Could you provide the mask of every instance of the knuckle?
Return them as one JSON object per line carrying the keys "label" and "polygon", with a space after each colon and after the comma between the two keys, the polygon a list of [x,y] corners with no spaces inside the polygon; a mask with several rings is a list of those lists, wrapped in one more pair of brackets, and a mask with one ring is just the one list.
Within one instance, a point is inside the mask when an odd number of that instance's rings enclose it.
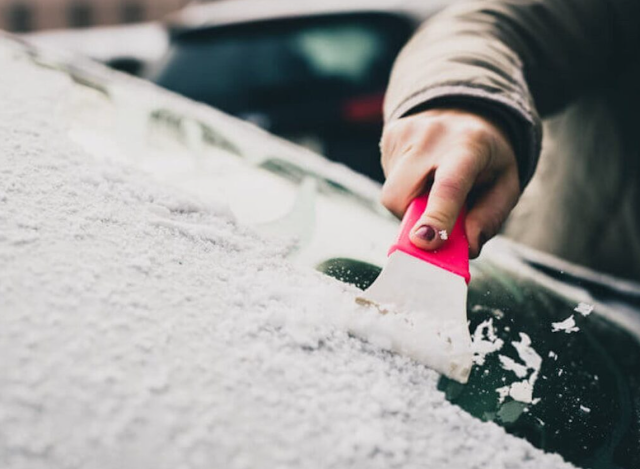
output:
{"label": "knuckle", "polygon": [[437,209],[435,210],[428,211],[423,215],[422,220],[438,229],[448,229],[451,222],[449,214],[442,210]]}
{"label": "knuckle", "polygon": [[412,140],[414,136],[417,132],[417,126],[415,122],[409,118],[403,118],[398,121],[396,126],[394,129],[393,137],[400,141],[405,141]]}
{"label": "knuckle", "polygon": [[439,197],[446,199],[450,199],[457,200],[465,197],[465,190],[467,186],[467,180],[462,176],[458,174],[454,175],[448,176],[437,181],[437,192]]}
{"label": "knuckle", "polygon": [[423,129],[423,135],[428,136],[439,135],[443,134],[447,131],[448,127],[448,123],[444,119],[440,118],[428,118],[430,119],[425,119]]}
{"label": "knuckle", "polygon": [[464,136],[465,145],[471,150],[473,154],[480,155],[487,154],[495,145],[495,135],[485,123],[478,121],[468,121],[463,126],[461,132]]}
{"label": "knuckle", "polygon": [[475,121],[469,121],[466,125],[465,133],[471,138],[475,141],[481,143],[485,143],[489,141],[491,137],[491,133],[487,127],[483,122]]}
{"label": "knuckle", "polygon": [[403,126],[403,122],[400,120],[396,120],[386,123],[383,130],[382,139],[384,141],[394,138],[398,132]]}
{"label": "knuckle", "polygon": [[397,215],[401,214],[402,210],[400,206],[400,198],[395,190],[391,187],[384,185],[381,192],[380,201],[383,206],[393,213]]}

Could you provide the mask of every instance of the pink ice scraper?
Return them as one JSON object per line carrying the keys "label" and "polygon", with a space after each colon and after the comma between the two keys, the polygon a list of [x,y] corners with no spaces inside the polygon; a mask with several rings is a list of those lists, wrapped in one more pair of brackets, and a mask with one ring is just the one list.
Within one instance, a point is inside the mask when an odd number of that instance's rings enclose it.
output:
{"label": "pink ice scraper", "polygon": [[472,367],[472,351],[466,311],[467,297],[467,285],[470,279],[468,251],[468,243],[464,230],[465,210],[460,214],[453,229],[443,247],[435,251],[425,251],[415,246],[409,239],[410,231],[424,212],[428,199],[428,194],[413,200],[403,218],[397,242],[390,248],[387,263],[377,279],[361,296],[358,300],[375,304],[382,313],[400,315],[403,320],[394,322],[394,327],[402,327],[404,331],[394,331],[393,335],[402,339],[394,341],[392,349],[416,360],[456,381],[466,384]]}

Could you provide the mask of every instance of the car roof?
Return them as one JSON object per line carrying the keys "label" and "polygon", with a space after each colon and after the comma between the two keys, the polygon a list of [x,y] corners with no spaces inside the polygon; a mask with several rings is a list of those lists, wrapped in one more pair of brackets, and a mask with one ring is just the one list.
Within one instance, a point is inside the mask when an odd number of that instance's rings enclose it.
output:
{"label": "car roof", "polygon": [[205,28],[276,20],[288,18],[322,16],[326,15],[364,13],[386,13],[404,17],[419,22],[457,0],[430,0],[426,1],[408,0],[358,0],[347,2],[340,0],[328,0],[320,2],[305,2],[286,0],[265,1],[261,0],[224,0],[219,2],[209,3],[193,3],[167,18],[166,23],[170,29],[176,30]]}

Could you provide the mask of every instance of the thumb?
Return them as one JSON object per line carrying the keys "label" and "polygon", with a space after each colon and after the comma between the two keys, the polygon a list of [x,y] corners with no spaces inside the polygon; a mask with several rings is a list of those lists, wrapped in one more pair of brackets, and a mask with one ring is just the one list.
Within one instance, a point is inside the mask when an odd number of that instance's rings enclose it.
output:
{"label": "thumb", "polygon": [[450,234],[475,180],[475,175],[471,169],[465,172],[458,166],[455,170],[441,167],[436,170],[435,177],[431,190],[427,206],[424,213],[412,229],[410,237],[413,244],[422,249],[429,250],[434,250],[442,246]]}

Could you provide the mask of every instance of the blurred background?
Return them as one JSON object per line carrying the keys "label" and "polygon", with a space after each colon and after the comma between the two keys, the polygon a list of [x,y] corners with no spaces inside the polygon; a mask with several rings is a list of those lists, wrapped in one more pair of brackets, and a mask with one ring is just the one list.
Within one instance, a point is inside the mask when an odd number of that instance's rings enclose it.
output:
{"label": "blurred background", "polygon": [[159,20],[169,13],[185,5],[188,0],[0,0],[0,28],[11,32],[22,33],[52,29],[77,28],[123,24]]}
{"label": "blurred background", "polygon": [[28,41],[64,49],[102,62],[113,68],[148,79],[168,89],[251,122],[271,132],[303,145],[374,179],[382,182],[378,147],[382,126],[382,103],[391,67],[398,52],[420,23],[453,0],[410,1],[368,0],[305,2],[286,0],[226,0],[203,2],[188,2],[184,0],[0,0],[0,28],[23,34]]}

